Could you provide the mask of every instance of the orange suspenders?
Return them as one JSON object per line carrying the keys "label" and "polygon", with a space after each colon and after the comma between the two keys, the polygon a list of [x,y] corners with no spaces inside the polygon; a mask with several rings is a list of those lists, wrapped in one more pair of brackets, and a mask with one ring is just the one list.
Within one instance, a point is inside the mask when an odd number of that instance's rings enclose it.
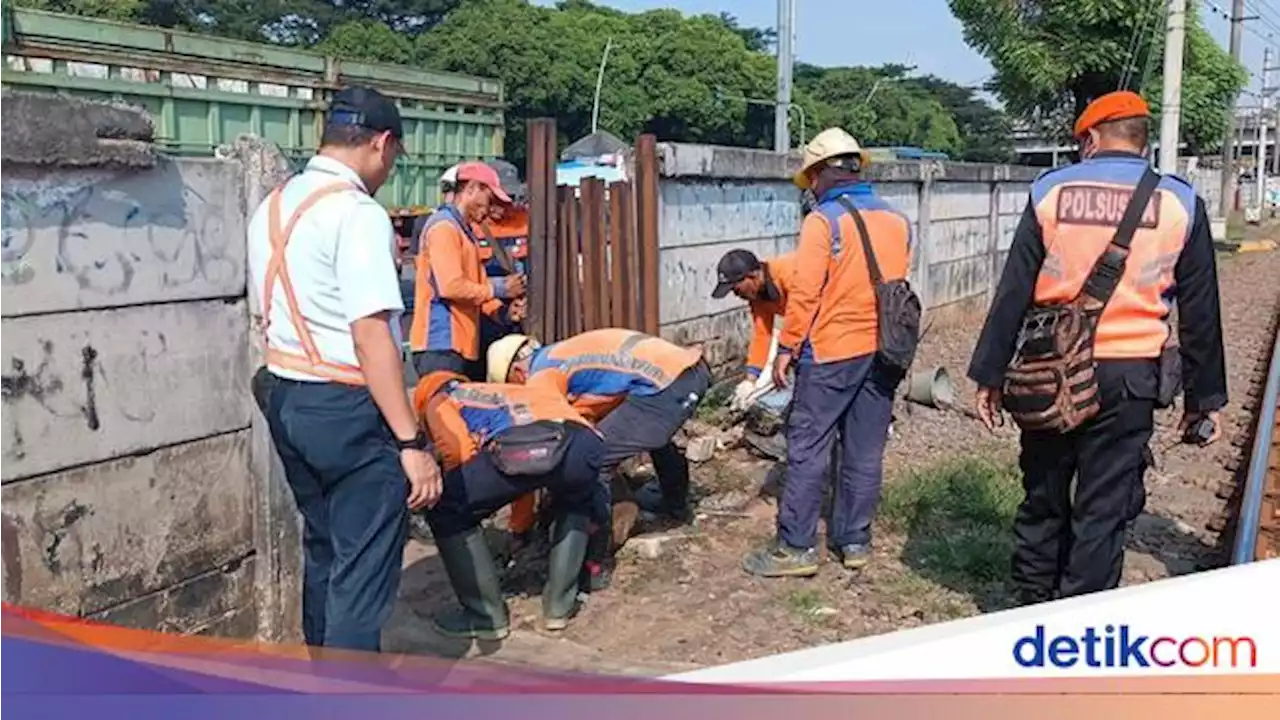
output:
{"label": "orange suspenders", "polygon": [[[281,193],[283,186],[274,190],[268,200],[269,204],[268,228],[272,251],[265,275],[263,302],[263,329],[266,362],[271,365],[308,374],[349,385],[365,385],[364,375],[359,367],[342,363],[331,362],[323,359],[302,316],[286,265],[285,250],[294,229],[301,216],[323,198],[353,188],[349,183],[337,182],[317,189],[304,199],[293,213],[285,226],[281,227]],[[286,298],[291,321],[303,349],[303,355],[272,348],[266,334],[270,323],[273,290],[278,277]]]}

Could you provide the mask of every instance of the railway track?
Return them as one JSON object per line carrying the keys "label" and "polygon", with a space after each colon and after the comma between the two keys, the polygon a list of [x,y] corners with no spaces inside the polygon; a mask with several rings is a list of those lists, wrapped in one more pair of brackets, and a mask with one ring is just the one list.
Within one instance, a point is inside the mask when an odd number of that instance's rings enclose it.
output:
{"label": "railway track", "polygon": [[1269,357],[1265,358],[1256,391],[1252,395],[1254,399],[1252,437],[1247,462],[1239,468],[1232,506],[1232,544],[1230,548],[1230,564],[1234,565],[1280,557],[1280,411],[1280,311],[1272,326],[1275,337]]}

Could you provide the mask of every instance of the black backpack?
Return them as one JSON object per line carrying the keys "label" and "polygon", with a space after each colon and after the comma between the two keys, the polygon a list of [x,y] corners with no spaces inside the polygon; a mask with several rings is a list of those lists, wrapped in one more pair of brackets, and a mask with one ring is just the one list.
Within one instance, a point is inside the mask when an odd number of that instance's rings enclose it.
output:
{"label": "black backpack", "polygon": [[877,325],[877,359],[886,366],[901,373],[905,374],[913,362],[920,340],[921,302],[906,279],[885,281],[875,256],[864,220],[856,206],[846,196],[839,196],[838,201],[851,214],[857,227],[876,297]]}

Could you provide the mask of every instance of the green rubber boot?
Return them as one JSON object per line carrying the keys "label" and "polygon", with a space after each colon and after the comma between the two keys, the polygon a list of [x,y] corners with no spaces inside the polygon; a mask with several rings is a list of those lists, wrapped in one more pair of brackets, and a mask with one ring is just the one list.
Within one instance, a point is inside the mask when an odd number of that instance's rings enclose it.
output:
{"label": "green rubber boot", "polygon": [[589,518],[578,514],[568,514],[558,520],[553,530],[552,545],[548,560],[549,564],[548,577],[542,592],[543,616],[544,629],[554,631],[563,630],[577,610],[577,597],[579,589],[579,577],[586,554],[588,542]]}
{"label": "green rubber boot", "polygon": [[438,552],[462,609],[432,618],[436,631],[447,637],[482,640],[503,640],[510,633],[508,609],[503,599],[497,569],[481,528],[476,528],[467,532],[436,540]]}

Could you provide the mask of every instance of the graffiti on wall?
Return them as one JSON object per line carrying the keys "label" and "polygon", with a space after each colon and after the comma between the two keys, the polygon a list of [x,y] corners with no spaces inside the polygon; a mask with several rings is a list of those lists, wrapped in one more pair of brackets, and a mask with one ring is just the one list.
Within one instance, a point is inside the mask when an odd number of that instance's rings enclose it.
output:
{"label": "graffiti on wall", "polygon": [[194,284],[216,288],[233,287],[243,280],[243,232],[226,226],[226,197],[207,197],[221,188],[214,173],[199,173],[188,179],[172,164],[160,171],[113,175],[60,173],[56,183],[6,176],[0,202],[3,219],[0,280],[6,287],[26,286],[19,313],[56,310],[60,295],[73,307],[166,299],[163,294]]}

